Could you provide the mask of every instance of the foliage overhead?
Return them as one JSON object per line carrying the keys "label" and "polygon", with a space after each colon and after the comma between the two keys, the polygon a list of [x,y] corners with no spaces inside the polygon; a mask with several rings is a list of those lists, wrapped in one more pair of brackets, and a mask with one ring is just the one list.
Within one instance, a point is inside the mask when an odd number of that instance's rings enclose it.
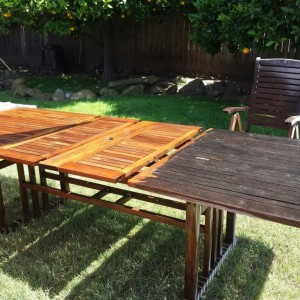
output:
{"label": "foliage overhead", "polygon": [[136,20],[142,20],[152,15],[163,15],[178,12],[186,14],[194,8],[192,0],[75,0],[71,1],[67,0],[28,0],[24,1],[12,0],[0,0],[0,11],[2,12],[0,18],[0,33],[8,32],[12,23],[16,23],[22,25],[31,27],[43,32],[53,32],[61,34],[67,34],[79,32],[88,24],[94,24],[99,21],[123,19],[128,17],[132,17]]}
{"label": "foliage overhead", "polygon": [[267,0],[197,0],[195,3],[197,12],[189,16],[195,28],[195,32],[192,39],[213,55],[219,52],[222,44],[227,46],[231,52],[238,52],[246,48],[250,48],[254,47],[259,50],[266,48],[276,48],[283,42],[290,39],[294,48],[300,45],[300,0],[277,0],[273,1]]}

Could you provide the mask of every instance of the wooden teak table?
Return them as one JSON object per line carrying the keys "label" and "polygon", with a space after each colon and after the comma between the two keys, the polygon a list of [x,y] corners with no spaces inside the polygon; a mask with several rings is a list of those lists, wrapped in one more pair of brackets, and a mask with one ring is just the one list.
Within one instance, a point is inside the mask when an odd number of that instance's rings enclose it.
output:
{"label": "wooden teak table", "polygon": [[[197,259],[198,237],[197,227],[199,206],[204,205],[208,206],[207,215],[213,213],[213,230],[217,231],[217,225],[223,215],[222,210],[229,211],[227,219],[228,223],[227,240],[233,242],[234,232],[235,213],[241,213],[292,226],[300,227],[300,199],[299,195],[300,179],[300,140],[294,140],[286,138],[265,136],[246,133],[216,130],[206,132],[194,143],[171,158],[164,165],[151,167],[129,181],[129,185],[149,191],[154,191],[161,194],[187,200],[187,223],[192,224],[187,231],[187,242],[185,298],[195,300],[198,296],[198,263]],[[214,249],[213,244],[220,243],[219,234],[212,234],[207,237],[212,239],[207,243],[205,252],[206,260],[211,262],[210,268],[203,270],[205,276],[214,268],[215,262],[221,254],[214,251],[220,251],[220,246]],[[200,287],[202,285],[200,276]]]}
{"label": "wooden teak table", "polygon": [[[0,147],[8,147],[25,141],[70,127],[76,124],[81,124],[92,120],[96,118],[96,115],[91,115],[76,113],[63,112],[39,109],[27,108],[16,108],[3,111],[0,112]],[[0,232],[4,230],[6,226],[5,217],[5,211],[1,186],[0,184]],[[6,159],[2,155],[2,159],[0,162],[0,169],[8,167],[17,161]],[[25,148],[21,155],[26,156],[29,152]],[[25,210],[24,214],[26,214]]]}
{"label": "wooden teak table", "polygon": [[[206,252],[214,250],[218,255],[218,259],[224,258],[228,245],[222,248],[221,235],[222,217],[218,221],[217,228],[213,229],[212,222],[218,219],[210,213],[206,213],[206,221],[204,225],[200,225],[199,221],[201,214],[205,212],[205,206],[197,206],[196,211],[194,204],[187,203],[184,199],[171,200],[164,197],[149,196],[142,191],[128,191],[127,181],[143,169],[155,164],[164,162],[175,153],[193,143],[193,137],[197,135],[200,127],[171,124],[104,117],[98,117],[86,122],[44,134],[33,135],[31,139],[19,140],[0,147],[0,157],[12,163],[17,163],[19,177],[20,193],[24,217],[28,218],[30,213],[27,189],[31,190],[34,212],[38,213],[40,208],[37,191],[42,193],[43,208],[47,208],[49,202],[48,195],[50,194],[131,214],[179,227],[184,228],[187,233],[187,257],[194,255],[195,248],[193,238],[189,233],[195,231],[205,233],[206,241]],[[157,213],[155,209],[158,206],[185,212],[187,217],[182,219],[171,217],[167,214]],[[74,193],[70,190],[70,184],[87,187],[97,191],[92,197]],[[140,202],[152,203],[153,210],[147,210],[131,205],[131,199]],[[207,270],[204,282],[213,274],[209,270],[210,263],[206,254],[202,267]],[[57,180],[60,184],[60,188],[52,188],[47,185],[47,179]],[[118,195],[117,200],[113,202],[108,201],[104,198],[109,194]],[[220,241],[214,245],[210,246],[211,235],[217,236]],[[38,117],[31,122],[38,124],[45,121],[39,118],[39,109],[35,113]],[[29,167],[29,180],[24,177],[24,164]],[[122,187],[109,186],[104,182],[117,183],[124,183]],[[188,262],[186,273],[192,274],[198,270],[191,268]],[[40,184],[38,184],[36,178],[35,167],[39,167]],[[185,289],[192,288],[191,282],[186,278]],[[95,182],[88,179],[97,179],[103,182]],[[73,175],[84,176],[79,178]]]}

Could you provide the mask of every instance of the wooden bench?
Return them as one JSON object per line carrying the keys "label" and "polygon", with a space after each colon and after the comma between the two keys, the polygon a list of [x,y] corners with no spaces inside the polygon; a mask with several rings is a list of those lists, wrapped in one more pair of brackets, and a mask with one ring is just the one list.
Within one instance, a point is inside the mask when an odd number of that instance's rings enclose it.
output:
{"label": "wooden bench", "polygon": [[299,139],[300,105],[300,61],[289,59],[262,59],[258,57],[256,61],[253,84],[249,106],[245,107],[228,107],[223,110],[232,115],[229,130],[234,131],[237,127],[239,131],[242,131],[242,124],[239,112],[244,111],[248,112],[245,131],[249,131],[252,125],[258,125],[277,128],[287,129],[289,137]]}

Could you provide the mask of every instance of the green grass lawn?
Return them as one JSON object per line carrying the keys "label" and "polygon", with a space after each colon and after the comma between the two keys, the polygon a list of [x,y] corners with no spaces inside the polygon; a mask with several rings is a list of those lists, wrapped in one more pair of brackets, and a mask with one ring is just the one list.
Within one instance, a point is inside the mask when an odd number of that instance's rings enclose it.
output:
{"label": "green grass lawn", "polygon": [[[151,221],[79,203],[69,201],[57,209],[32,220],[29,224],[6,236],[0,236],[0,299],[160,299],[181,299],[183,288],[184,260],[184,235],[183,230]],[[204,299],[300,299],[300,240],[299,229],[257,219],[239,215],[237,221],[237,234],[239,242],[226,261],[204,295]],[[210,97],[201,97],[191,98],[176,96],[121,97],[113,99],[102,98],[92,101],[43,102],[31,99],[27,101],[13,98],[9,92],[0,92],[0,101],[34,104],[41,108],[126,117],[165,122],[202,125],[204,129],[212,127],[227,129],[229,124],[229,118],[221,109],[233,103],[225,103]],[[16,168],[12,166],[0,172],[9,219],[14,219],[20,216]],[[61,82],[61,87],[67,83],[71,90],[76,86],[90,87],[97,91],[98,81],[92,82],[87,79],[87,86],[79,78],[44,78],[34,78],[34,85],[45,91],[52,91],[57,87],[57,82]],[[281,135],[285,133],[255,128],[255,132]],[[81,188],[77,192],[84,192]]]}

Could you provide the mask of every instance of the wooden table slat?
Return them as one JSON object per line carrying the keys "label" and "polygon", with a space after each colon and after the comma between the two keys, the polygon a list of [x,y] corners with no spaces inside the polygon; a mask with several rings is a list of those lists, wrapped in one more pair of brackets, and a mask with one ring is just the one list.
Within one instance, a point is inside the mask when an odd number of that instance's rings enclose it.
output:
{"label": "wooden table slat", "polygon": [[129,185],[149,191],[175,197],[200,204],[259,217],[285,224],[300,227],[300,199],[299,195],[300,173],[299,163],[300,147],[300,141],[284,138],[218,130],[213,130],[199,139],[191,146],[174,155],[167,163],[157,168],[152,167],[151,172],[147,171],[142,172],[137,176],[129,180]]}
{"label": "wooden table slat", "polygon": [[23,153],[28,154],[32,154],[31,156],[27,156],[22,159],[22,163],[30,165],[37,165],[38,162],[42,160],[59,154],[62,152],[70,150],[90,141],[103,138],[103,137],[119,130],[127,127],[137,122],[137,120],[131,120],[112,118],[112,121],[107,117],[103,118],[99,118],[83,124],[76,124],[73,126],[66,129],[45,135],[40,136],[24,141],[10,145],[0,147],[0,158],[6,159],[11,161],[20,162],[20,157]]}
{"label": "wooden table slat", "polygon": [[[40,165],[49,168],[58,170],[62,172],[70,173],[102,180],[106,180],[116,182],[126,178],[151,162],[161,157],[181,144],[190,139],[198,133],[200,129],[199,127],[174,124],[169,124],[143,121],[133,125],[129,128],[116,132],[110,135],[110,139],[105,139],[101,141],[93,141],[76,148],[74,151],[68,151],[47,160],[40,162]],[[107,178],[103,177],[107,169]],[[99,170],[98,174],[96,171],[97,167]]]}
{"label": "wooden table slat", "polygon": [[53,132],[61,130],[74,125],[94,120],[97,117],[94,115],[82,114],[47,110],[23,108],[17,108],[6,111],[0,111],[0,146],[17,143],[22,141],[27,140]]}

